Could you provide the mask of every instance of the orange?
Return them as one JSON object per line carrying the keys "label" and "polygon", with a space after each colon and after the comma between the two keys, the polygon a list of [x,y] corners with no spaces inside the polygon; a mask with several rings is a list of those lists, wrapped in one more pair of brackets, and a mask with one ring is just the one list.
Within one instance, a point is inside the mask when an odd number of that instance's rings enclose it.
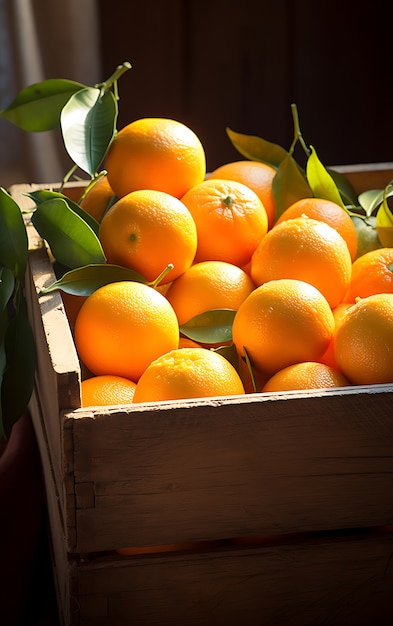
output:
{"label": "orange", "polygon": [[335,332],[332,338],[326,351],[319,360],[320,362],[335,368],[336,370],[339,369],[335,358],[334,351],[334,346],[335,334],[348,309],[352,306],[350,303],[341,303],[332,310],[335,322]]}
{"label": "orange", "polygon": [[242,160],[223,164],[210,173],[209,179],[213,178],[237,181],[246,185],[256,193],[262,202],[267,214],[269,229],[273,224],[276,217],[276,207],[273,193],[272,184],[274,178],[276,174],[276,169],[272,166],[266,163],[248,160]]}
{"label": "orange", "polygon": [[119,404],[127,404],[132,403],[136,385],[136,383],[126,378],[112,375],[99,375],[83,380],[81,386],[82,407],[93,406],[101,406]]}
{"label": "orange", "polygon": [[346,295],[343,301],[354,303],[358,297],[363,298],[378,293],[393,293],[393,248],[379,248],[366,253],[354,261],[352,268],[352,275],[348,290]]}
{"label": "orange", "polygon": [[346,242],[351,256],[352,262],[356,257],[358,244],[356,228],[349,214],[339,205],[331,201],[320,198],[308,197],[297,201],[285,210],[277,220],[276,225],[288,219],[299,217],[304,215],[310,218],[323,221],[336,229]]}
{"label": "orange", "polygon": [[377,226],[377,230],[378,238],[381,243],[382,246],[387,247],[391,247],[393,244],[393,226]]}
{"label": "orange", "polygon": [[277,372],[271,377],[263,387],[262,392],[271,392],[297,390],[316,389],[331,388],[347,386],[350,384],[343,374],[328,365],[317,362],[311,362],[307,361],[288,366]]}
{"label": "orange", "polygon": [[214,396],[228,396],[244,394],[244,388],[239,375],[230,362],[218,353],[208,349],[191,347],[173,350],[153,361],[140,378],[137,384],[134,396],[134,403],[207,397]]}
{"label": "orange", "polygon": [[195,223],[190,212],[180,200],[164,192],[149,190],[140,190],[128,194],[117,201],[103,217],[99,230],[99,237],[105,254],[109,263],[121,265],[137,271],[149,282],[154,281],[171,262],[175,266],[165,277],[161,283],[170,282],[191,266],[197,249],[197,232]]}
{"label": "orange", "polygon": [[159,356],[179,346],[179,328],[175,312],[165,297],[153,288],[142,283],[130,281],[122,281],[108,284],[98,289],[89,296],[81,308],[75,323],[75,342],[78,353],[82,361],[93,374],[111,374],[126,377],[136,382],[148,365]]}
{"label": "orange", "polygon": [[175,310],[180,325],[184,324],[198,314],[215,309],[229,309],[236,310],[243,301],[255,287],[251,278],[240,267],[221,261],[205,261],[193,265],[172,283],[165,295]]}
{"label": "orange", "polygon": [[133,121],[119,131],[111,143],[105,162],[109,183],[117,196],[121,197],[133,191],[144,189],[152,189],[166,192],[179,198],[189,189],[203,180],[206,172],[206,161],[204,149],[198,136],[187,126],[178,121],[164,118],[144,118]]}
{"label": "orange", "polygon": [[151,554],[172,552],[179,551],[201,550],[201,548],[210,549],[214,545],[219,546],[220,544],[217,539],[217,543],[209,541],[203,542],[199,541],[191,542],[183,542],[175,544],[163,544],[152,546],[142,546],[119,548],[116,550],[119,555],[126,556],[131,556],[145,554]]}
{"label": "orange", "polygon": [[308,282],[319,290],[325,297],[333,308],[342,301],[350,283],[352,264],[347,244],[339,233],[333,228],[324,222],[303,216],[286,220],[274,226],[261,241],[252,257],[251,264],[251,276],[256,284],[260,285],[267,281],[283,278],[292,278]]}
{"label": "orange", "polygon": [[80,202],[80,206],[88,213],[99,222],[100,222],[108,207],[115,201],[116,197],[112,189],[109,184],[107,176],[104,176],[96,182],[89,190]]}
{"label": "orange", "polygon": [[358,215],[352,215],[352,220],[356,230],[358,243],[357,258],[370,251],[379,248],[384,247],[379,238],[376,223],[376,216],[372,215],[367,217]]}
{"label": "orange", "polygon": [[272,374],[289,365],[304,361],[316,361],[321,357],[327,348],[334,331],[334,317],[326,298],[313,286],[303,281],[291,279],[282,279],[267,282],[254,290],[240,306],[234,318],[232,330],[233,340],[239,355],[243,357],[245,349],[250,359],[252,366],[265,373]]}
{"label": "orange", "polygon": [[198,236],[198,245],[195,262],[210,260],[218,260],[242,266],[247,264],[261,239],[266,234],[268,226],[268,220],[265,208],[255,192],[245,185],[235,181],[208,178],[191,189],[181,199],[190,211],[196,224]]}
{"label": "orange", "polygon": [[61,291],[61,295],[64,307],[68,320],[71,329],[73,330],[75,325],[76,319],[81,307],[87,298],[87,296],[82,296],[66,293],[68,292]]}
{"label": "orange", "polygon": [[180,336],[179,341],[179,348],[201,348],[200,344],[186,337]]}
{"label": "orange", "polygon": [[381,293],[372,295],[360,300],[350,307],[338,328],[335,337],[335,358],[343,374],[354,384],[373,384],[393,382],[393,293]]}

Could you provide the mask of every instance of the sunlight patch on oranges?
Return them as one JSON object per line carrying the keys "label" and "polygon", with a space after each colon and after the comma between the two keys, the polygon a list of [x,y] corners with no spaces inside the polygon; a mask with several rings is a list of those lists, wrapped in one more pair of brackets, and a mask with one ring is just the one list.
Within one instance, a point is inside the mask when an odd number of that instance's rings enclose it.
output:
{"label": "sunlight patch on oranges", "polygon": [[150,402],[219,396],[244,395],[244,389],[240,376],[234,367],[222,356],[214,351],[203,348],[188,348],[184,347],[170,352],[153,361],[146,369],[137,383],[134,396],[134,402]]}
{"label": "sunlight patch on oranges", "polygon": [[106,285],[93,292],[82,305],[75,324],[75,342],[80,357],[89,370],[95,374],[112,374],[128,378],[136,382],[150,363],[159,356],[179,346],[179,326],[174,310],[166,298],[156,290],[144,284],[130,281],[123,281]]}
{"label": "sunlight patch on oranges", "polygon": [[182,198],[183,203],[187,206],[196,224],[198,241],[197,250],[195,258],[195,262],[210,260],[224,261],[241,266],[249,261],[259,242],[267,232],[268,226],[268,220],[266,211],[258,196],[248,187],[241,182],[209,178],[189,190]]}
{"label": "sunlight patch on oranges", "polygon": [[185,194],[189,189],[203,180],[206,172],[206,161],[204,149],[197,135],[185,125],[175,120],[160,118],[144,118],[132,122],[120,130],[115,137],[109,149],[105,162],[106,169],[109,183],[115,194],[120,198],[133,191],[144,189],[151,189],[168,193],[178,198]]}
{"label": "sunlight patch on oranges", "polygon": [[[81,204],[99,223],[98,235],[108,263],[126,267],[138,273],[146,282],[120,281],[97,288],[89,297],[63,296],[81,362],[91,376],[82,383],[83,405],[169,401],[181,399],[335,387],[393,381],[393,249],[376,243],[365,253],[357,219],[336,202],[317,197],[302,197],[277,216],[273,184],[277,169],[265,163],[245,159],[225,163],[207,174],[204,147],[194,132],[174,119],[148,118],[133,121],[117,133],[104,162],[108,173],[83,197]],[[219,334],[222,320],[213,313],[231,312],[230,338],[222,332],[218,343],[203,337],[203,319],[217,320]],[[196,336],[193,322],[203,318]]]}
{"label": "sunlight patch on oranges", "polygon": [[162,282],[170,282],[179,276],[190,267],[194,260],[197,248],[197,229],[191,214],[185,205],[180,200],[165,192],[148,189],[131,192],[118,200],[104,216],[100,224],[99,235],[108,263],[122,265],[136,271],[149,281],[154,281],[170,263],[174,266]]}

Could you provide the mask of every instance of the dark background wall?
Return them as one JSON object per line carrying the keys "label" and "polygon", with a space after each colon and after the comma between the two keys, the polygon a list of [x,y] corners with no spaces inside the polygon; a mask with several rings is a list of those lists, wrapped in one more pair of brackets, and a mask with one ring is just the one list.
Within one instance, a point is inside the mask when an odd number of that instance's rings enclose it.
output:
{"label": "dark background wall", "polygon": [[104,78],[108,77],[119,63],[128,60],[134,67],[120,79],[120,127],[139,117],[152,116],[172,117],[186,123],[199,135],[206,149],[209,170],[240,155],[230,145],[225,132],[227,126],[237,131],[257,135],[288,148],[294,136],[290,103],[296,103],[303,135],[307,143],[314,145],[326,165],[387,161],[393,161],[393,106],[391,69],[393,57],[391,3],[377,1],[364,3],[332,0],[325,2],[314,0],[176,0],[133,2],[100,0],[102,62]]}

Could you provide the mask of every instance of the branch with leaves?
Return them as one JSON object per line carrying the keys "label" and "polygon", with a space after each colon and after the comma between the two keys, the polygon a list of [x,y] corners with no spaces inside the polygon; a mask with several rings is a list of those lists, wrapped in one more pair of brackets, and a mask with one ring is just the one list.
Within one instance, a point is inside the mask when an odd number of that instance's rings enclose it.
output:
{"label": "branch with leaves", "polygon": [[[62,187],[79,168],[91,178],[87,185],[94,184],[103,174],[99,169],[115,134],[118,114],[118,96],[117,80],[132,66],[126,62],[119,66],[108,80],[92,87],[64,79],[51,79],[33,84],[21,90],[11,104],[0,112],[0,116],[27,132],[42,132],[60,128],[65,148],[73,164],[69,172],[64,176]],[[0,381],[1,395],[0,418],[0,438],[8,439],[13,425],[25,411],[33,390],[36,361],[35,342],[28,318],[25,294],[25,277],[28,258],[28,242],[25,223],[19,206],[4,188],[0,188]],[[49,242],[55,257],[69,268],[85,266],[91,263],[99,264],[106,261],[98,237],[98,224],[76,203],[65,197],[62,192],[43,191],[30,195],[36,203],[37,210],[32,213],[32,220],[39,234]]]}

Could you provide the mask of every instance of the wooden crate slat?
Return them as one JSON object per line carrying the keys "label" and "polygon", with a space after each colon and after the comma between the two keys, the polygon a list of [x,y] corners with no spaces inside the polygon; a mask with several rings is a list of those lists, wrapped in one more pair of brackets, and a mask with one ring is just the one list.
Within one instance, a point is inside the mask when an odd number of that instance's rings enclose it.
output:
{"label": "wooden crate slat", "polygon": [[74,472],[77,493],[85,492],[85,507],[81,498],[77,507],[78,549],[82,552],[113,549],[125,545],[152,545],[175,542],[225,538],[241,535],[297,532],[385,524],[393,521],[393,499],[386,496],[393,491],[393,431],[391,413],[392,385],[381,385],[379,393],[358,392],[293,394],[291,401],[260,396],[228,400],[211,405],[208,401],[184,407],[172,404],[170,408],[148,412],[135,406],[122,413],[115,409],[94,417],[86,410],[76,411],[73,427],[74,446],[76,451]]}
{"label": "wooden crate slat", "polygon": [[384,189],[389,182],[393,179],[393,162],[388,162],[384,163],[378,163],[351,165],[344,165],[334,166],[331,168],[345,175],[359,194],[365,191],[373,189]]}
{"label": "wooden crate slat", "polygon": [[391,591],[393,583],[393,535],[356,534],[317,538],[301,539],[282,545],[263,545],[234,550],[229,549],[207,552],[132,557],[121,560],[86,562],[79,565],[77,571],[80,613],[74,616],[74,626],[82,626],[92,623],[96,626],[121,626],[132,623],[142,626],[183,626],[190,623],[194,626],[245,624],[249,626],[282,626],[288,624],[292,626],[335,626],[389,624],[393,619],[393,606],[391,602]]}

